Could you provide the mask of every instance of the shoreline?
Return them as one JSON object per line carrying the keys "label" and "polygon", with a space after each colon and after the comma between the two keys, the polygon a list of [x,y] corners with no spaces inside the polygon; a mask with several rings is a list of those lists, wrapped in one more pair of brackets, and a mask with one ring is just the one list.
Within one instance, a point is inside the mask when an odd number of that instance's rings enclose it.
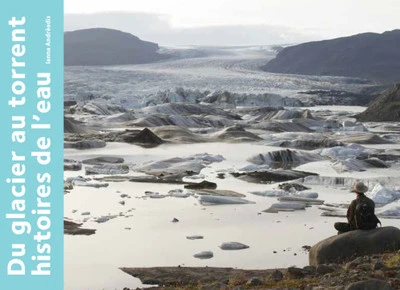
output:
{"label": "shoreline", "polygon": [[[231,268],[209,267],[165,267],[131,268],[126,267],[120,268],[123,272],[140,279],[147,287],[135,289],[250,289],[308,289],[312,290],[331,289],[400,289],[400,251],[396,252],[362,256],[341,264],[323,264],[316,266],[306,266],[302,268],[292,267],[280,269],[248,270]],[[123,290],[132,290],[127,287]]]}

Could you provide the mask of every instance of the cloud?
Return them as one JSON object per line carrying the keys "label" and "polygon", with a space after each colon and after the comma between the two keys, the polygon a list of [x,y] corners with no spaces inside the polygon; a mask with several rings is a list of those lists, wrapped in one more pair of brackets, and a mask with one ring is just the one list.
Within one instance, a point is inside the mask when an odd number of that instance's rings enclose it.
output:
{"label": "cloud", "polygon": [[174,28],[171,24],[170,18],[165,15],[159,14],[128,12],[108,12],[106,13],[80,14],[66,14],[64,18],[64,23],[65,31],[69,31],[87,28],[103,27],[121,30],[135,35],[142,39],[159,43],[161,45],[187,45],[220,46],[246,45],[263,44],[261,45],[296,43],[312,40],[321,39],[316,35],[304,33],[295,29],[281,26],[263,25],[236,25],[214,26],[207,26],[195,28]]}

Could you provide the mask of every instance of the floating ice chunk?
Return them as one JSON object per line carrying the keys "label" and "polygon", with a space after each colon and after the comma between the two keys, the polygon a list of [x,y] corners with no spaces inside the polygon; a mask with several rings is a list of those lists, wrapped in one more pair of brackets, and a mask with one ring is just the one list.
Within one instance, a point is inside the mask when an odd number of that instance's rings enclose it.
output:
{"label": "floating ice chunk", "polygon": [[399,200],[392,202],[380,208],[377,208],[375,211],[376,215],[380,217],[381,217],[400,218],[400,200]]}
{"label": "floating ice chunk", "polygon": [[273,190],[269,191],[255,191],[249,192],[255,195],[269,197],[277,197],[289,195],[287,194],[289,193],[283,190]]}
{"label": "floating ice chunk", "polygon": [[151,175],[160,176],[161,174],[165,176],[172,175],[183,177],[199,174],[202,169],[206,166],[214,162],[220,162],[225,159],[220,155],[212,155],[207,153],[203,153],[199,154],[192,155],[185,157],[176,157],[154,162],[150,162],[138,167],[135,167],[134,170],[145,173]]}
{"label": "floating ice chunk", "polygon": [[194,190],[193,192],[198,195],[205,195],[218,196],[233,197],[240,198],[245,197],[245,195],[241,193],[230,190],[226,190],[208,189],[201,189],[197,190]]}
{"label": "floating ice chunk", "polygon": [[321,205],[324,203],[324,202],[325,201],[312,198],[301,197],[293,196],[283,196],[278,198],[278,200],[282,202],[302,202],[308,205],[314,204]]}
{"label": "floating ice chunk", "polygon": [[196,154],[187,158],[192,158],[195,160],[200,160],[207,164],[210,164],[216,162],[221,162],[225,160],[225,158],[221,155],[215,155],[207,153],[199,153],[201,154]]}
{"label": "floating ice chunk", "polygon": [[80,161],[69,159],[64,159],[64,171],[68,170],[73,171],[78,171],[82,169],[82,162]]}
{"label": "floating ice chunk", "polygon": [[201,251],[203,252],[196,253],[194,256],[195,258],[202,259],[209,259],[213,257],[213,252],[211,251]]}
{"label": "floating ice chunk", "polygon": [[88,149],[101,148],[106,147],[107,143],[103,140],[79,140],[81,141],[71,142],[64,142],[64,148],[72,148],[81,150]]}
{"label": "floating ice chunk", "polygon": [[324,204],[320,206],[317,208],[324,211],[321,214],[321,216],[343,217],[346,217],[348,205],[332,204]]}
{"label": "floating ice chunk", "polygon": [[95,165],[91,167],[86,167],[85,170],[85,174],[88,175],[101,174],[112,175],[121,174],[125,174],[129,173],[129,166],[125,164],[106,164],[102,165]]}
{"label": "floating ice chunk", "polygon": [[165,198],[167,196],[163,195],[157,194],[151,194],[153,195],[148,195],[150,198],[157,199]]}
{"label": "floating ice chunk", "polygon": [[350,143],[345,147],[353,149],[357,149],[361,151],[364,151],[365,149],[366,148],[362,145],[355,143]]}
{"label": "floating ice chunk", "polygon": [[320,154],[322,155],[320,156],[327,156],[327,157],[340,159],[353,158],[359,156],[364,150],[360,148],[352,148],[349,146],[346,147],[338,146],[337,147],[327,148],[322,149]]}
{"label": "floating ice chunk", "polygon": [[205,175],[203,174],[197,174],[199,175],[188,176],[184,178],[187,179],[193,179],[191,180],[205,179]]}
{"label": "floating ice chunk", "polygon": [[357,180],[355,177],[325,176],[306,176],[306,177],[299,179],[298,182],[302,182],[304,184],[334,186],[339,186],[348,188],[352,187]]}
{"label": "floating ice chunk", "polygon": [[311,199],[318,198],[319,194],[316,192],[298,192],[294,194],[294,196],[308,198],[313,198]]}
{"label": "floating ice chunk", "polygon": [[77,186],[82,186],[98,188],[103,187],[108,187],[109,184],[108,183],[100,182],[96,182],[80,181],[73,181],[73,184]]}
{"label": "floating ice chunk", "polygon": [[268,165],[257,165],[251,164],[246,166],[245,166],[239,169],[239,171],[247,172],[256,171],[262,171],[271,169],[272,168]]}
{"label": "floating ice chunk", "polygon": [[298,165],[303,164],[310,162],[322,160],[322,157],[314,153],[304,152],[286,149],[283,150],[273,151],[263,154],[258,154],[251,157],[246,160],[252,163],[258,165],[269,165],[273,164],[276,165],[277,163],[282,165],[287,164],[294,164]]}
{"label": "floating ice chunk", "polygon": [[344,160],[339,160],[333,163],[332,167],[336,172],[340,173],[344,172],[357,171],[365,171],[367,167],[364,161],[352,158],[348,158]]}
{"label": "floating ice chunk", "polygon": [[98,223],[103,223],[108,221],[117,217],[119,215],[111,215],[107,216],[102,216],[98,218],[97,217],[94,221]]}
{"label": "floating ice chunk", "polygon": [[364,171],[369,168],[388,168],[389,166],[387,163],[377,158],[368,158],[364,160],[360,160],[352,158],[348,158],[344,160],[340,160],[334,163],[332,166],[338,173],[349,171]]}
{"label": "floating ice chunk", "polygon": [[244,204],[255,203],[248,200],[240,198],[235,197],[217,196],[207,195],[203,195],[201,196],[200,197],[200,203],[203,204]]}
{"label": "floating ice chunk", "polygon": [[126,110],[121,107],[121,105],[109,103],[109,102],[98,99],[100,100],[91,101],[85,104],[82,109],[85,112],[96,115],[111,115],[115,113],[125,112],[124,111]]}
{"label": "floating ice chunk", "polygon": [[282,133],[273,134],[269,134],[264,138],[268,141],[278,141],[282,142],[282,141],[303,140],[320,140],[325,138],[324,134],[318,133],[298,132],[280,132]]}
{"label": "floating ice chunk", "polygon": [[83,160],[82,163],[86,164],[97,165],[101,165],[110,163],[113,164],[120,164],[124,162],[124,159],[120,157],[108,156],[101,156],[93,158]]}
{"label": "floating ice chunk", "polygon": [[361,132],[368,132],[368,129],[364,126],[361,124],[362,125],[358,125],[350,127],[342,127],[343,132],[344,131]]}
{"label": "floating ice chunk", "polygon": [[160,198],[164,198],[168,195],[161,195],[157,192],[147,191],[145,191],[145,195],[144,198],[147,197],[152,198],[156,198],[156,199]]}
{"label": "floating ice chunk", "polygon": [[275,203],[271,205],[271,207],[263,211],[264,212],[272,212],[285,211],[304,210],[306,207],[306,203],[302,202],[278,202],[280,203]]}
{"label": "floating ice chunk", "polygon": [[219,247],[223,250],[238,250],[245,249],[249,248],[249,246],[239,242],[223,242]]}
{"label": "floating ice chunk", "polygon": [[366,194],[377,204],[387,204],[392,202],[395,200],[400,198],[400,193],[389,189],[385,187],[381,184],[377,183],[369,194]]}
{"label": "floating ice chunk", "polygon": [[74,184],[76,182],[85,182],[89,179],[87,179],[83,177],[79,176],[77,177],[68,177],[66,180],[67,183],[72,183]]}
{"label": "floating ice chunk", "polygon": [[203,239],[204,237],[200,235],[194,235],[190,236],[185,237],[190,240],[192,240]]}
{"label": "floating ice chunk", "polygon": [[168,193],[169,196],[173,197],[182,198],[186,198],[192,195],[186,192],[182,192],[184,191],[181,189],[173,189],[175,190],[170,190]]}
{"label": "floating ice chunk", "polygon": [[145,191],[145,195],[147,196],[154,195],[159,195],[159,193],[157,192],[149,191]]}

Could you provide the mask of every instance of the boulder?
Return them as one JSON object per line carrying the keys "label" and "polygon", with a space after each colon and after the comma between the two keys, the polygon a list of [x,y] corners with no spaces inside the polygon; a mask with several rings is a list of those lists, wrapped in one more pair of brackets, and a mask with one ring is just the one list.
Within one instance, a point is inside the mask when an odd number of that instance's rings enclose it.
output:
{"label": "boulder", "polygon": [[246,282],[246,286],[255,287],[263,285],[263,281],[259,278],[258,277],[254,277],[250,279]]}
{"label": "boulder", "polygon": [[400,249],[400,229],[390,226],[369,230],[357,230],[330,237],[321,241],[312,247],[309,253],[309,264],[312,266],[316,266],[320,264],[337,263],[341,263],[358,256],[382,253],[386,251],[396,251]]}
{"label": "boulder", "polygon": [[284,277],[282,272],[278,270],[274,270],[268,277],[268,280],[274,282],[278,282],[282,280],[283,278]]}
{"label": "boulder", "polygon": [[345,289],[346,290],[375,290],[379,289],[384,290],[391,290],[396,288],[391,287],[389,283],[387,281],[375,279],[369,279],[371,280],[360,281],[349,284]]}

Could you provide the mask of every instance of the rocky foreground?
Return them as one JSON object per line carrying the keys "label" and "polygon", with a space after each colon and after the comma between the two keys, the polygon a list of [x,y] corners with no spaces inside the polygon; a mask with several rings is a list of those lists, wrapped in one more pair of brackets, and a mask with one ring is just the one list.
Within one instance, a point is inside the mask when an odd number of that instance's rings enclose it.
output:
{"label": "rocky foreground", "polygon": [[[150,289],[246,289],[333,289],[337,290],[344,289],[348,290],[353,289],[400,289],[400,252],[395,252],[358,257],[346,263],[340,264],[323,264],[316,266],[307,266],[303,268],[291,267],[284,269],[256,270],[243,270],[228,268],[216,268],[206,267],[202,268],[180,267],[131,268],[120,268],[125,272],[140,279],[144,284],[161,285]],[[129,287],[123,290],[130,290]]]}
{"label": "rocky foreground", "polygon": [[152,285],[168,289],[313,289],[400,289],[400,230],[395,227],[383,227],[368,231],[357,230],[333,236],[321,241],[312,247],[303,246],[304,250],[309,250],[309,266],[299,268],[294,266],[284,269],[250,270],[242,270],[230,268],[219,268],[205,267],[201,268],[183,267],[127,268],[120,268],[124,272],[140,279],[143,284]]}

